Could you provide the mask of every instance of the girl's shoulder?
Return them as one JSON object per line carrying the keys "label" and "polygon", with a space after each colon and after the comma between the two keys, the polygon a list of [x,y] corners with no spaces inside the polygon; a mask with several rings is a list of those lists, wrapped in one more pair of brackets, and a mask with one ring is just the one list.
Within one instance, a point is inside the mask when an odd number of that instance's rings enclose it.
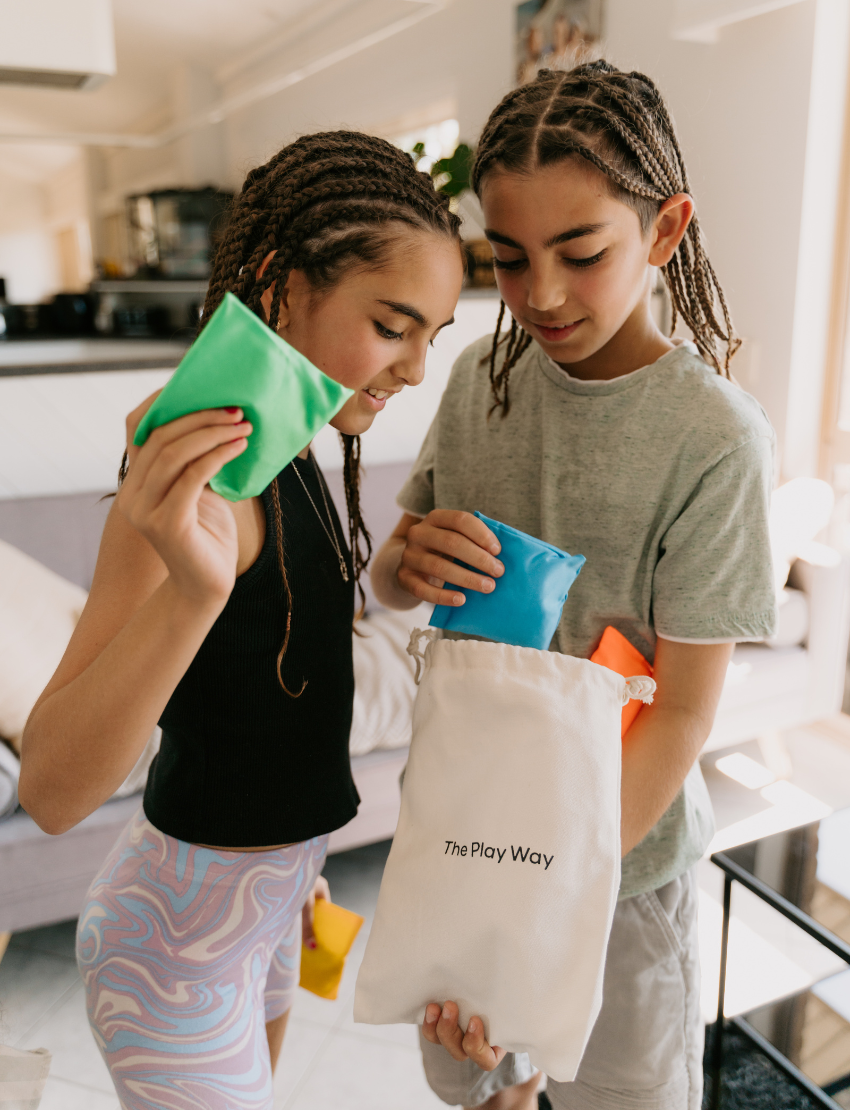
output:
{"label": "girl's shoulder", "polygon": [[[543,403],[539,389],[533,388],[535,381],[545,391],[545,382],[554,382],[563,390],[579,394],[582,399],[599,398],[598,415],[604,419],[604,409],[617,398],[628,398],[634,409],[635,420],[665,441],[684,437],[702,457],[720,456],[751,440],[765,440],[765,449],[772,452],[775,436],[768,417],[757,399],[706,363],[693,343],[685,340],[651,365],[609,382],[588,383],[562,377],[536,342],[531,343],[511,370],[511,386],[514,400],[531,388],[532,405]],[[494,334],[482,336],[464,349],[454,363],[441,407],[441,421],[467,422],[472,413],[488,412],[492,403],[489,378]],[[496,368],[500,369],[507,345],[503,340],[497,349]],[[582,409],[585,420],[598,408],[595,404],[591,410]]]}
{"label": "girl's shoulder", "polygon": [[662,373],[653,374],[653,384],[664,397],[667,416],[693,425],[694,429],[730,441],[742,442],[762,437],[772,442],[775,436],[770,420],[758,400],[734,381],[720,374],[702,358],[694,344],[686,340],[654,364]]}

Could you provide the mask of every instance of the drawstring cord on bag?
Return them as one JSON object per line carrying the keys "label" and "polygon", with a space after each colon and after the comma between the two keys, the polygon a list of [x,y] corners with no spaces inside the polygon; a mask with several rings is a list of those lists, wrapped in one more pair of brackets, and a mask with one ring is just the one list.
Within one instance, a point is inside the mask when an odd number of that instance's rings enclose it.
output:
{"label": "drawstring cord on bag", "polygon": [[[416,662],[415,681],[416,686],[420,684],[425,654],[425,649],[420,650],[420,643],[423,638],[429,643],[433,642],[439,638],[441,630],[434,628],[420,629],[415,627],[411,633],[409,642],[406,651]],[[637,699],[646,704],[652,704],[657,682],[647,676],[640,675],[626,678],[623,695],[623,705],[627,704],[629,700]]]}
{"label": "drawstring cord on bag", "polygon": [[625,680],[625,686],[623,696],[623,706],[631,699],[637,699],[646,704],[652,704],[657,682],[647,676],[633,676]]}
{"label": "drawstring cord on bag", "polygon": [[414,658],[416,663],[415,682],[417,686],[420,684],[422,665],[424,661],[424,650],[420,651],[419,647],[421,638],[425,638],[428,643],[432,642],[439,638],[440,630],[436,628],[430,628],[423,630],[414,627],[411,633],[409,643],[406,650],[409,655]]}

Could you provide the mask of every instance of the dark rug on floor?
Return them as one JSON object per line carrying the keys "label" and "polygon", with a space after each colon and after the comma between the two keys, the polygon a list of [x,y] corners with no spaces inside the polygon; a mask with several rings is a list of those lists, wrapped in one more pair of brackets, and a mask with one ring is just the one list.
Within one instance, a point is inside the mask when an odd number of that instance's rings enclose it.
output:
{"label": "dark rug on floor", "polygon": [[[819,1106],[747,1038],[732,1028],[724,1034],[724,1064],[722,1080],[721,1110],[819,1110]],[[702,1110],[709,1110],[712,1090],[711,1063],[711,1031],[708,1031],[704,1061],[705,1077],[705,1091]],[[539,1110],[553,1110],[545,1092],[540,1092],[538,1099]]]}
{"label": "dark rug on floor", "polygon": [[[721,1110],[819,1110],[819,1105],[800,1088],[747,1038],[733,1028],[727,1028],[724,1034],[724,1060],[721,1084]],[[709,1110],[712,1086],[711,1065],[711,1036],[707,1035],[704,1061],[705,1083],[703,1110]]]}

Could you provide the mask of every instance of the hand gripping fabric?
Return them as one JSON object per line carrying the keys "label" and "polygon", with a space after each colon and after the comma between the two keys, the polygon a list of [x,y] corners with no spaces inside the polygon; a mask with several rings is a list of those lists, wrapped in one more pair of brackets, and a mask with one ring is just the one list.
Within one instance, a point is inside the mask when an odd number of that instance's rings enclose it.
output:
{"label": "hand gripping fabric", "polygon": [[225,465],[209,482],[212,489],[232,502],[259,495],[340,409],[354,392],[331,379],[276,334],[232,294],[227,294],[139,425],[133,441],[141,447],[156,427],[192,412],[238,405],[254,427],[243,453]]}
{"label": "hand gripping fabric", "polygon": [[586,560],[582,555],[573,556],[550,544],[476,512],[475,516],[482,520],[496,536],[501,545],[500,558],[505,567],[504,575],[496,581],[495,591],[488,595],[460,588],[467,601],[460,607],[436,605],[429,623],[434,627],[474,635],[516,646],[548,649],[557,627],[570,588]]}
{"label": "hand gripping fabric", "polygon": [[[412,743],[402,793],[400,818],[383,878],[374,921],[355,990],[354,1020],[363,1023],[421,1023],[427,1003],[456,1001],[464,1029],[473,1014],[482,1017],[489,1043],[530,1055],[531,1062],[558,1081],[572,1081],[600,1008],[605,956],[620,880],[620,827],[621,707],[631,696],[650,701],[656,684],[645,675],[627,679],[593,662],[557,653],[497,643],[435,639],[436,632],[414,630],[409,651],[421,663],[422,679],[414,706]],[[431,640],[423,653],[418,646],[423,636]]]}

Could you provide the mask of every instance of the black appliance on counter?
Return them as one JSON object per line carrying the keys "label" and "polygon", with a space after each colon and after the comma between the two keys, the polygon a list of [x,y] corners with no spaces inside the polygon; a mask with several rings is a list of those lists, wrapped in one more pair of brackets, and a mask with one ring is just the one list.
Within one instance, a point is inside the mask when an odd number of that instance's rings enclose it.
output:
{"label": "black appliance on counter", "polygon": [[233,194],[209,187],[201,189],[174,189],[160,190],[126,198],[131,241],[131,255],[137,268],[136,277],[140,279],[204,279],[209,277],[211,260],[225,225]]}
{"label": "black appliance on counter", "polygon": [[96,299],[91,293],[58,293],[49,302],[40,304],[9,304],[5,302],[5,283],[0,292],[0,335],[10,339],[27,338],[85,338],[95,334],[95,317]]}

